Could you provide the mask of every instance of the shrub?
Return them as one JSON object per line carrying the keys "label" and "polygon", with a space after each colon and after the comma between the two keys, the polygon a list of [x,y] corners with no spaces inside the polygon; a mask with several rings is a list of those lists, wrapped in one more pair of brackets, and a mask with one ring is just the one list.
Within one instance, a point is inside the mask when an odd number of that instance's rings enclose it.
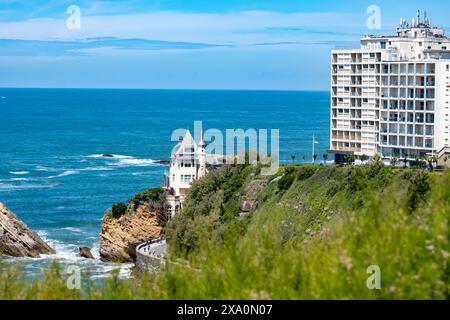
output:
{"label": "shrub", "polygon": [[278,179],[278,188],[280,192],[281,192],[285,191],[289,189],[293,183],[295,179],[295,173],[293,172],[285,174],[279,181]]}
{"label": "shrub", "polygon": [[124,203],[117,203],[112,206],[111,213],[112,217],[116,218],[116,219],[121,217],[122,215],[126,213],[127,207]]}
{"label": "shrub", "polygon": [[137,206],[146,202],[156,202],[164,199],[165,195],[164,189],[160,188],[152,188],[137,194],[130,199],[129,198],[129,203],[135,207],[136,208]]}
{"label": "shrub", "polygon": [[429,177],[428,172],[420,171],[410,176],[410,185],[408,189],[406,200],[406,209],[410,214],[417,209],[420,204],[425,198],[428,192],[431,188],[429,182]]}
{"label": "shrub", "polygon": [[309,178],[314,175],[317,169],[315,167],[311,166],[303,166],[298,168],[298,172],[297,176],[299,181],[305,180]]}

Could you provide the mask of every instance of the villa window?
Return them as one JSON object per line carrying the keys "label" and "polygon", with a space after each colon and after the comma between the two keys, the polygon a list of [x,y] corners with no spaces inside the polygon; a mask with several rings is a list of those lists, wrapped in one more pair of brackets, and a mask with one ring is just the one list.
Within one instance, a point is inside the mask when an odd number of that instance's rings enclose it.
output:
{"label": "villa window", "polygon": [[193,182],[195,178],[193,175],[181,175],[181,182],[187,184],[189,184]]}

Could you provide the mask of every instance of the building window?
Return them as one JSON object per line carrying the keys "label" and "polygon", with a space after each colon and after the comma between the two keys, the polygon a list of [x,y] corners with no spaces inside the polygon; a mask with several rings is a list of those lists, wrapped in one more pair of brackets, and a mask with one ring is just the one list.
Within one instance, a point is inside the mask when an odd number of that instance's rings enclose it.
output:
{"label": "building window", "polygon": [[181,181],[182,183],[186,183],[189,184],[193,182],[194,178],[194,176],[192,175],[181,175]]}

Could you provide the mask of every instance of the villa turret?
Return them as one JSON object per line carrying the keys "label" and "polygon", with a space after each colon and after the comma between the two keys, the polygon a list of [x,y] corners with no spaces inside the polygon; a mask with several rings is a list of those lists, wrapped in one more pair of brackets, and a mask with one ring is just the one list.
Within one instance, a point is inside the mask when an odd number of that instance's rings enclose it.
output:
{"label": "villa turret", "polygon": [[167,202],[171,216],[175,215],[180,209],[188,191],[194,181],[204,176],[207,171],[206,167],[207,163],[206,148],[206,144],[202,133],[198,145],[194,140],[189,130],[187,130],[184,138],[179,140],[178,144],[174,148],[171,155],[169,172],[165,173],[164,187],[168,193],[167,197]]}

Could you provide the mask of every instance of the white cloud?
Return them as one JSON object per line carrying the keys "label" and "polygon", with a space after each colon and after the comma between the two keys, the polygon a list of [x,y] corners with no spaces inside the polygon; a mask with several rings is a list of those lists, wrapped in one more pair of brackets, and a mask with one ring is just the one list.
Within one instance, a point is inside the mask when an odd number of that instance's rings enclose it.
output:
{"label": "white cloud", "polygon": [[65,19],[36,19],[24,21],[0,23],[0,38],[7,39],[48,40],[62,40],[101,37],[136,38],[170,41],[204,42],[219,44],[246,44],[264,42],[315,41],[331,36],[317,34],[279,33],[264,32],[271,28],[320,28],[329,30],[359,28],[365,25],[365,16],[339,13],[281,13],[265,11],[250,11],[231,13],[190,13],[167,11],[162,11],[139,14],[100,16],[83,16],[82,10],[81,30],[67,30]]}

